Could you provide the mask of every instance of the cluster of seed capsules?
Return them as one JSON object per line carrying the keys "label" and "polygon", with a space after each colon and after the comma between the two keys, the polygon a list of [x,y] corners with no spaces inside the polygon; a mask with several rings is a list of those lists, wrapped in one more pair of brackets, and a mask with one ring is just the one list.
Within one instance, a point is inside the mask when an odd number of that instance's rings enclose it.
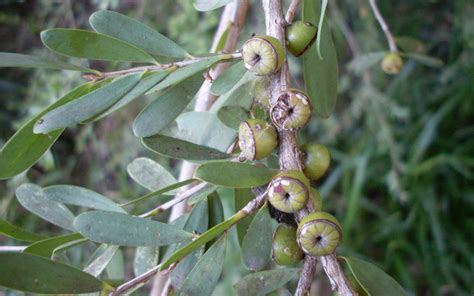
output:
{"label": "cluster of seed capsules", "polygon": [[[328,149],[324,146],[319,144],[307,144],[300,147],[304,167],[303,172],[296,170],[283,171],[274,176],[268,187],[268,200],[272,207],[281,212],[289,214],[294,214],[307,206],[310,202],[314,211],[300,221],[297,228],[283,223],[279,224],[273,236],[273,250],[272,255],[275,262],[281,265],[291,265],[301,261],[305,253],[314,256],[325,256],[333,253],[342,240],[342,229],[336,218],[330,214],[322,211],[322,201],[318,192],[310,186],[310,180],[317,180],[325,174],[330,164],[330,157]],[[246,68],[263,78],[258,80],[255,91],[255,99],[269,114],[272,124],[262,119],[249,119],[240,123],[239,134],[239,144],[242,159],[253,161],[267,158],[278,145],[278,137],[277,130],[296,130],[305,126],[310,120],[312,108],[309,98],[304,92],[296,89],[285,89],[272,101],[269,94],[268,76],[278,72],[284,60],[284,52],[281,44],[277,39],[270,36],[255,36],[245,42],[241,50],[243,60]],[[300,21],[296,21],[286,28],[286,46],[289,52],[296,56],[302,55],[312,44],[316,38],[317,29],[314,25]]]}

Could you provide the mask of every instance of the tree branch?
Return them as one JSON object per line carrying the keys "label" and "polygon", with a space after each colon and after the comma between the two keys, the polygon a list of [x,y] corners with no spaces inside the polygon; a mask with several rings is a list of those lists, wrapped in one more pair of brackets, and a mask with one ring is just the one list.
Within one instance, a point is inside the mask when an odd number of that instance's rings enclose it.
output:
{"label": "tree branch", "polygon": [[292,0],[286,14],[285,19],[288,24],[291,24],[294,18],[296,10],[297,10],[299,4],[299,0]]}
{"label": "tree branch", "polygon": [[393,36],[389,28],[379,10],[377,5],[376,0],[369,0],[370,5],[374,14],[382,29],[387,39],[390,51],[394,53],[398,52],[398,50]]}
{"label": "tree branch", "polygon": [[161,265],[158,265],[146,272],[121,285],[114,291],[109,294],[111,296],[117,296],[125,294],[128,291],[132,289],[141,284],[145,283],[149,280],[155,275],[157,274],[160,269]]}

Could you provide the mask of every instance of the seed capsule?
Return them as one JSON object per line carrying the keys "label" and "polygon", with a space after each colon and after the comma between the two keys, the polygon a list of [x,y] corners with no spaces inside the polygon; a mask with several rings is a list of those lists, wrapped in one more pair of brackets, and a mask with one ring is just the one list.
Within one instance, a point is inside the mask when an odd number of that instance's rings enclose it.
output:
{"label": "seed capsule", "polygon": [[299,247],[296,241],[296,228],[285,224],[279,224],[273,235],[272,253],[272,257],[275,262],[280,265],[292,265],[297,263],[301,261],[303,257],[304,253]]}
{"label": "seed capsule", "polygon": [[289,89],[282,92],[278,97],[276,103],[272,107],[270,111],[270,115],[275,126],[284,130],[295,130],[304,127],[308,123],[311,116],[311,105],[308,97],[301,91],[293,89]]}
{"label": "seed capsule", "polygon": [[382,62],[381,66],[383,71],[388,74],[394,75],[399,73],[403,67],[403,61],[399,54],[395,53],[389,53],[387,54],[386,54],[382,61]]}
{"label": "seed capsule", "polygon": [[320,193],[315,189],[314,188],[310,188],[310,197],[315,211],[321,211],[323,206],[322,198],[321,197]]}
{"label": "seed capsule", "polygon": [[241,123],[239,129],[239,146],[244,157],[249,160],[256,160],[264,158],[271,154],[278,144],[277,139],[277,134],[275,128],[263,120],[259,119],[250,119]]}
{"label": "seed capsule", "polygon": [[299,211],[305,206],[309,196],[309,181],[303,173],[295,170],[290,170],[288,171],[284,171],[276,175],[271,182],[268,194],[268,199],[272,206],[276,208],[277,210],[288,213],[293,213]]}
{"label": "seed capsule", "polygon": [[312,24],[308,22],[296,21],[287,27],[286,32],[286,36],[287,48],[294,56],[298,57],[302,55],[308,49],[309,49],[316,39],[317,33],[317,27]]}
{"label": "seed capsule", "polygon": [[319,144],[305,144],[300,147],[303,154],[303,159],[304,167],[303,171],[306,176],[311,180],[317,180],[323,176],[327,171],[330,165],[330,155],[329,151],[326,146]]}
{"label": "seed capsule", "polygon": [[342,228],[336,218],[330,214],[325,212],[315,212],[310,214],[301,220],[297,230],[297,241],[302,250],[307,254],[315,256],[325,256],[333,253],[342,241]]}
{"label": "seed capsule", "polygon": [[284,57],[282,45],[276,38],[269,36],[256,36],[246,41],[242,47],[241,52],[245,67],[250,71],[255,73],[258,75],[270,75],[278,71],[283,63]]}

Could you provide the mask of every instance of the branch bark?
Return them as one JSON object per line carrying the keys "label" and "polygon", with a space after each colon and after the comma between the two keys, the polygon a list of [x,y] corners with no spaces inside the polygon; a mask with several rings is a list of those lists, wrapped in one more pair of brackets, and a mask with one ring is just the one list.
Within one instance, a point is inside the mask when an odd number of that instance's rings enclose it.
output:
{"label": "branch bark", "polygon": [[398,52],[398,50],[393,36],[388,26],[379,10],[377,5],[376,0],[369,0],[370,5],[374,14],[382,29],[387,39],[390,51],[394,53]]}
{"label": "branch bark", "polygon": [[[297,145],[296,136],[296,132],[279,130],[279,155],[280,169],[285,170],[291,169],[302,170],[301,153]],[[263,4],[267,34],[276,38],[283,44],[285,44],[285,27],[287,23],[283,17],[281,0],[262,0]],[[333,290],[337,291],[339,295],[357,295],[352,289],[339,264],[334,254],[326,257],[321,257],[321,262],[332,284]],[[296,295],[301,296],[306,295],[309,291],[316,268],[316,258],[312,256],[305,256],[303,268],[297,288]],[[272,105],[276,101],[278,94],[289,86],[289,69],[286,61],[280,72],[276,73],[270,77],[270,91]],[[296,214],[298,221],[309,213],[308,209],[304,209]]]}

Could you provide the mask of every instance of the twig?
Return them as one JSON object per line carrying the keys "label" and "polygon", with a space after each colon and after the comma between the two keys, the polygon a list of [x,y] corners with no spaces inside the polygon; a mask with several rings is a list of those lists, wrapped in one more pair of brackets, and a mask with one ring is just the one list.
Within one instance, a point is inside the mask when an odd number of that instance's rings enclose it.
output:
{"label": "twig", "polygon": [[[129,74],[133,73],[137,73],[147,71],[157,71],[169,69],[174,68],[179,68],[193,64],[206,59],[209,57],[198,57],[192,59],[186,60],[165,64],[154,65],[148,66],[141,66],[123,70],[108,72],[103,72],[99,74],[86,74],[82,76],[88,80],[101,79]],[[223,54],[224,58],[221,62],[229,60],[241,58],[241,53],[237,52],[233,53]]]}
{"label": "twig", "polygon": [[27,246],[0,246],[0,252],[21,252],[27,248]]}
{"label": "twig", "polygon": [[125,294],[128,291],[141,284],[145,283],[153,277],[153,276],[157,274],[160,269],[161,265],[158,265],[146,272],[121,285],[114,291],[109,294],[111,296],[116,296]]}
{"label": "twig", "polygon": [[292,0],[292,1],[290,4],[286,14],[285,19],[288,24],[291,24],[294,18],[296,10],[297,10],[299,4],[299,0]]}
{"label": "twig", "polygon": [[398,52],[398,50],[393,36],[388,26],[380,12],[377,5],[376,0],[369,0],[370,5],[374,14],[382,29],[387,39],[390,51],[394,53]]}

